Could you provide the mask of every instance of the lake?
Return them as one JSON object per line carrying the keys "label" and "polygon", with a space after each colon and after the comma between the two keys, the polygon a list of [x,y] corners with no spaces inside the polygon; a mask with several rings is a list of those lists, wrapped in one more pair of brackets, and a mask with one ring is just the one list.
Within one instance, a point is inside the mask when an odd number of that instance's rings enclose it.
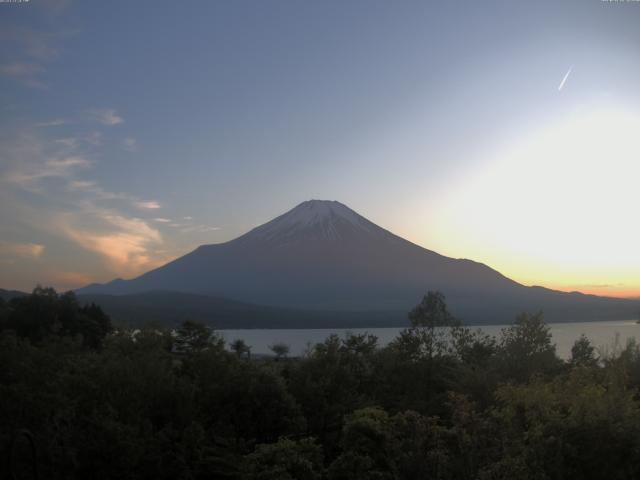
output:
{"label": "lake", "polygon": [[[252,354],[271,354],[268,346],[278,342],[282,342],[290,346],[290,355],[294,356],[302,354],[309,343],[313,344],[323,342],[330,334],[337,334],[343,337],[348,332],[359,334],[367,332],[377,336],[380,346],[384,346],[396,337],[402,328],[392,327],[391,328],[319,329],[258,329],[220,330],[219,332],[228,343],[236,339],[243,339],[252,349]],[[640,338],[640,326],[634,320],[626,321],[567,323],[559,323],[549,324],[551,330],[553,341],[556,345],[558,354],[562,358],[569,358],[574,341],[584,333],[601,354],[610,352],[615,348],[623,347],[629,338]],[[489,325],[480,327],[469,327],[473,329],[479,329],[490,335],[499,336],[500,332],[507,325]]]}

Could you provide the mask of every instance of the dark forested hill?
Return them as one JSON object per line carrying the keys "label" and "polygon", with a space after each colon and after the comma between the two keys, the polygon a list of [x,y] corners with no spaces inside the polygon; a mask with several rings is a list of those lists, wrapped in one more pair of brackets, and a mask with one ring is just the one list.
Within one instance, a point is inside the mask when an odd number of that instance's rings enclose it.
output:
{"label": "dark forested hill", "polygon": [[173,325],[187,319],[203,322],[219,329],[236,328],[348,328],[386,326],[404,326],[409,324],[405,314],[395,314],[388,312],[355,312],[321,311],[281,308],[244,303],[222,298],[178,292],[156,291],[137,294],[121,295],[83,294],[78,297],[80,302],[87,304],[93,302],[104,308],[112,318],[115,324],[131,326],[139,326],[151,323],[166,325]]}
{"label": "dark forested hill", "polygon": [[28,295],[27,293],[21,291],[15,290],[10,290],[0,289],[0,298],[6,301],[10,300],[12,298],[18,297],[22,297]]}

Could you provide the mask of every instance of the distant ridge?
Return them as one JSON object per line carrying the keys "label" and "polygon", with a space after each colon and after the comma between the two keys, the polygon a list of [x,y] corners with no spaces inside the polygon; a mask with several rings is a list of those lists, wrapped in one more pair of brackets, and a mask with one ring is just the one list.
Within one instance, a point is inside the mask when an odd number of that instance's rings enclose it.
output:
{"label": "distant ridge", "polygon": [[152,324],[175,325],[186,319],[207,323],[218,329],[251,328],[278,328],[289,329],[312,328],[347,328],[397,326],[407,325],[405,315],[390,315],[384,312],[339,312],[290,309],[257,305],[216,297],[178,292],[154,291],[136,294],[122,295],[112,295],[90,294],[78,296],[80,302],[84,304],[93,302],[101,306],[110,316],[114,324],[135,327]]}
{"label": "distant ridge", "polygon": [[469,323],[509,323],[519,311],[544,311],[548,321],[612,320],[635,319],[640,303],[628,300],[560,292],[540,287],[525,287],[483,264],[469,260],[449,258],[411,243],[376,225],[340,202],[320,200],[310,200],[233,240],[219,244],[201,246],[184,256],[131,280],[118,279],[103,285],[90,285],[77,291],[81,294],[129,295],[153,291],[176,292],[228,298],[240,302],[304,311],[377,312],[386,313],[389,318],[400,318],[429,290],[441,290],[445,295],[454,313]]}
{"label": "distant ridge", "polygon": [[12,290],[0,289],[0,296],[3,300],[8,301],[13,298],[26,296],[28,293],[16,290]]}

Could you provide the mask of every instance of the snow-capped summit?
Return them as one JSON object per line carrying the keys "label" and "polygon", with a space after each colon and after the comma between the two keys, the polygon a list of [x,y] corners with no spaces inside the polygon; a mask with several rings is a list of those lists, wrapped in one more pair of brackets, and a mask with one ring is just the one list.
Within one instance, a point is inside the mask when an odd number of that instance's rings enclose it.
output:
{"label": "snow-capped summit", "polygon": [[271,242],[279,241],[283,242],[300,241],[308,241],[312,238],[331,240],[340,240],[353,235],[354,231],[380,234],[383,230],[345,205],[337,201],[321,200],[309,200],[298,205],[284,214],[248,232],[245,237],[249,239],[258,239]]}
{"label": "snow-capped summit", "polygon": [[275,219],[274,221],[281,220],[290,223],[306,225],[321,222],[328,220],[342,219],[351,223],[354,225],[359,226],[364,223],[370,223],[366,219],[355,212],[345,205],[337,201],[325,200],[314,200],[316,199],[303,202],[286,213]]}

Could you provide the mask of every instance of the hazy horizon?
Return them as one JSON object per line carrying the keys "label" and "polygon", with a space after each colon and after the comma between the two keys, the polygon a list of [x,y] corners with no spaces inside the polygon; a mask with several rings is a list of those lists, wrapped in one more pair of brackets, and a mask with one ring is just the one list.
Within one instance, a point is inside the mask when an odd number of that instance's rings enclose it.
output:
{"label": "hazy horizon", "polygon": [[585,1],[475,4],[408,2],[206,2],[145,4],[34,0],[21,3],[0,3],[0,109],[0,288],[29,290],[38,283],[64,289],[138,275],[203,245],[226,242],[312,198],[338,200],[382,227],[425,248],[453,258],[467,258],[484,263],[519,283],[602,295],[640,298],[640,228],[635,220],[636,180],[640,171],[640,94],[635,81],[640,75],[640,3]]}

